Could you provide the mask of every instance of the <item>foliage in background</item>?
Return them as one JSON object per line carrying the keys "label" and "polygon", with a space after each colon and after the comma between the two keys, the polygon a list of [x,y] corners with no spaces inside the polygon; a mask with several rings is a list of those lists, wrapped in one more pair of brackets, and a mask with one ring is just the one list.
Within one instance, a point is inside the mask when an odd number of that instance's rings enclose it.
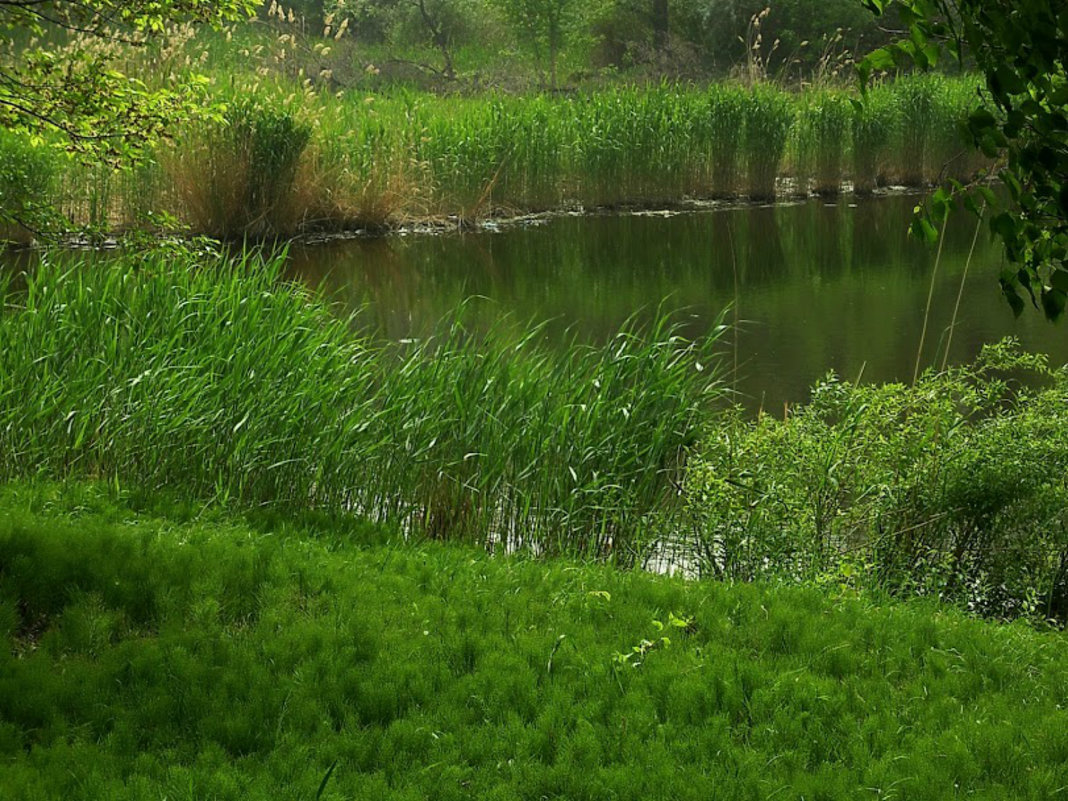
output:
{"label": "foliage in background", "polygon": [[[1024,306],[1020,289],[1052,319],[1061,316],[1068,298],[1068,97],[1068,18],[1059,0],[865,0],[865,5],[877,14],[895,10],[908,25],[908,38],[870,53],[859,66],[862,82],[875,71],[910,62],[924,69],[934,66],[945,48],[958,63],[974,63],[986,78],[983,105],[973,110],[967,127],[975,146],[1001,165],[999,173],[1012,201],[1009,208],[998,208],[996,195],[984,192],[984,202],[996,208],[990,219],[991,230],[1004,242],[1008,258],[1014,267],[1003,272],[1000,285],[1017,315]],[[947,203],[938,199],[932,204],[936,217],[948,213]]]}
{"label": "foliage in background", "polygon": [[764,416],[755,422],[738,418],[711,431],[699,456],[692,460],[686,486],[704,573],[731,581],[764,577],[798,581],[817,579],[935,597],[986,615],[1068,619],[1068,424],[1063,412],[1068,390],[1068,373],[1050,370],[1041,357],[1021,354],[1009,344],[987,347],[974,365],[926,375],[915,387],[854,385],[833,378],[815,387],[811,403],[791,411],[785,420]]}

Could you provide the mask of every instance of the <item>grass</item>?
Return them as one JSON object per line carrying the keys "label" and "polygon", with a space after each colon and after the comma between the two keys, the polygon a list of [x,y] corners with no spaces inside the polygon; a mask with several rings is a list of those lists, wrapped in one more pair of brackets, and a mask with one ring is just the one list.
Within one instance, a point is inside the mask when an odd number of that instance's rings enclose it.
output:
{"label": "grass", "polygon": [[0,490],[0,627],[7,642],[0,659],[0,786],[7,797],[31,799],[330,799],[491,798],[854,799],[867,793],[889,798],[1049,799],[1068,783],[1068,728],[1065,709],[1068,657],[1064,637],[1018,625],[993,625],[920,603],[879,605],[854,594],[686,581],[563,561],[542,562],[440,544],[397,545],[375,527],[259,515],[245,521],[159,496],[117,495],[99,485],[14,484]]}
{"label": "grass", "polygon": [[806,195],[810,176],[818,193],[833,194],[851,174],[860,191],[870,190],[880,173],[886,183],[924,183],[942,174],[965,178],[981,165],[960,147],[956,123],[975,101],[975,80],[921,76],[902,78],[872,90],[872,106],[851,122],[845,93],[820,89],[791,92],[767,85],[617,87],[569,96],[488,94],[444,97],[401,91],[381,95],[331,94],[283,82],[246,84],[239,78],[216,92],[229,103],[228,122],[178,132],[176,145],[161,150],[156,163],[125,174],[56,163],[58,204],[72,223],[115,227],[151,225],[163,212],[193,231],[237,239],[287,236],[300,231],[376,228],[411,220],[457,218],[463,220],[565,207],[660,206],[689,198],[745,196],[758,201],[776,196],[778,180],[791,173]]}
{"label": "grass", "polygon": [[627,325],[603,347],[572,344],[561,353],[540,347],[538,326],[516,336],[504,323],[484,332],[467,326],[462,307],[426,339],[389,345],[359,334],[305,292],[280,280],[283,258],[203,259],[164,253],[101,263],[44,263],[28,278],[25,290],[5,293],[8,311],[0,320],[0,452],[0,477],[97,477],[183,492],[191,498],[300,509],[354,510],[425,535],[634,562],[650,536],[656,516],[675,495],[672,483],[697,421],[721,396],[714,335],[700,342],[684,339],[664,314],[649,326]]}

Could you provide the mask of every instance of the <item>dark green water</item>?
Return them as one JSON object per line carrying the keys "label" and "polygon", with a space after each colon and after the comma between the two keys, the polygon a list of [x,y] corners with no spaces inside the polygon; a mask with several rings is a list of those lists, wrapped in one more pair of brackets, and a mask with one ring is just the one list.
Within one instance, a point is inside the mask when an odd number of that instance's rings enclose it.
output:
{"label": "dark green water", "polygon": [[[470,310],[485,325],[504,317],[515,323],[551,319],[550,336],[571,329],[582,338],[595,340],[609,336],[632,314],[651,316],[662,301],[669,309],[685,309],[686,333],[696,335],[708,330],[727,306],[726,322],[737,324],[724,347],[724,357],[747,407],[773,410],[806,399],[810,385],[831,370],[846,378],[879,381],[911,381],[936,252],[907,238],[906,232],[916,197],[893,196],[828,205],[821,201],[771,207],[725,209],[673,215],[565,217],[535,226],[509,228],[497,233],[400,236],[293,249],[293,271],[346,306],[357,308],[388,337],[423,336],[438,318],[470,296],[483,297]],[[968,272],[949,355],[951,363],[970,359],[986,343],[1014,334],[1030,349],[1048,353],[1056,364],[1068,362],[1068,327],[1049,323],[1032,309],[1016,320],[999,293],[1000,250],[983,228]],[[933,302],[921,366],[940,364],[975,227],[974,217],[961,213],[949,226],[935,280]]]}

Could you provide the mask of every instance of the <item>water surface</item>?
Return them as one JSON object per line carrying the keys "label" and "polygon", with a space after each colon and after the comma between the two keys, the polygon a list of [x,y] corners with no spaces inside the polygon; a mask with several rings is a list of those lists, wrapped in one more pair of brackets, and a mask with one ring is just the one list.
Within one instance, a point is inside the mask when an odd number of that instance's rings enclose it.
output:
{"label": "water surface", "polygon": [[[566,332],[591,341],[606,339],[631,315],[652,316],[659,305],[682,311],[687,334],[700,335],[714,326],[722,313],[733,327],[723,356],[744,404],[752,409],[782,410],[783,404],[804,401],[812,384],[831,370],[846,378],[879,381],[911,381],[936,259],[934,250],[909,239],[906,232],[917,197],[898,195],[867,200],[847,199],[831,204],[815,200],[790,205],[726,208],[669,215],[651,214],[559,217],[537,225],[507,227],[498,232],[397,236],[292,249],[293,272],[326,292],[344,308],[356,309],[383,334],[394,339],[425,335],[441,316],[472,296],[481,297],[469,308],[477,323],[489,326],[502,318],[518,326],[530,320],[551,320],[547,335],[562,341]],[[1068,362],[1068,339],[1064,325],[1050,324],[1031,308],[1016,320],[997,287],[1002,253],[983,228],[967,273],[949,353],[950,362],[968,361],[986,343],[1014,334],[1030,349],[1049,353],[1057,364]],[[921,355],[922,366],[941,364],[977,221],[963,212],[950,222],[936,275],[926,345]]]}

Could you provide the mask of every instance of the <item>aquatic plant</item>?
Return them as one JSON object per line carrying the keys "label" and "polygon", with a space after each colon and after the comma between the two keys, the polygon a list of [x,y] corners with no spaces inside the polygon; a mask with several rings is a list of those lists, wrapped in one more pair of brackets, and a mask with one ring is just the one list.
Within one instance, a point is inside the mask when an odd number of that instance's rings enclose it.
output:
{"label": "aquatic plant", "polygon": [[748,96],[742,87],[731,84],[721,84],[710,87],[708,114],[712,147],[711,192],[713,197],[729,198],[738,194],[740,181],[740,155],[745,117],[745,106]]}
{"label": "aquatic plant", "polygon": [[886,86],[871,88],[865,101],[852,106],[852,178],[854,191],[860,194],[870,194],[881,182],[882,161],[887,151],[887,147],[896,135],[898,123],[898,108]]}
{"label": "aquatic plant", "polygon": [[744,112],[744,137],[747,189],[748,196],[754,200],[772,200],[776,195],[776,182],[795,112],[789,96],[780,90],[771,86],[759,85],[751,89],[747,97]]}
{"label": "aquatic plant", "polygon": [[25,295],[6,299],[17,308],[0,319],[0,443],[0,479],[31,475],[113,477],[142,487],[170,487],[193,497],[259,505],[356,510],[373,519],[395,521],[416,533],[627,561],[637,559],[649,518],[675,496],[671,482],[699,418],[720,395],[714,337],[688,342],[664,316],[651,326],[627,325],[603,348],[572,344],[562,355],[539,348],[537,326],[518,339],[502,327],[481,333],[467,329],[461,309],[427,339],[391,346],[358,334],[298,288],[280,282],[282,259],[206,262],[164,254],[137,261],[68,265],[44,264],[29,279]]}
{"label": "aquatic plant", "polygon": [[841,190],[844,156],[848,148],[850,129],[850,103],[842,93],[831,91],[822,91],[809,98],[801,113],[799,125],[809,130],[814,148],[814,190],[818,195],[829,196],[837,195]]}
{"label": "aquatic plant", "polygon": [[937,106],[944,80],[941,76],[932,74],[914,75],[893,83],[893,93],[898,106],[898,114],[900,118],[900,142],[894,152],[897,176],[901,183],[907,186],[924,186],[933,179],[930,145],[937,113]]}

